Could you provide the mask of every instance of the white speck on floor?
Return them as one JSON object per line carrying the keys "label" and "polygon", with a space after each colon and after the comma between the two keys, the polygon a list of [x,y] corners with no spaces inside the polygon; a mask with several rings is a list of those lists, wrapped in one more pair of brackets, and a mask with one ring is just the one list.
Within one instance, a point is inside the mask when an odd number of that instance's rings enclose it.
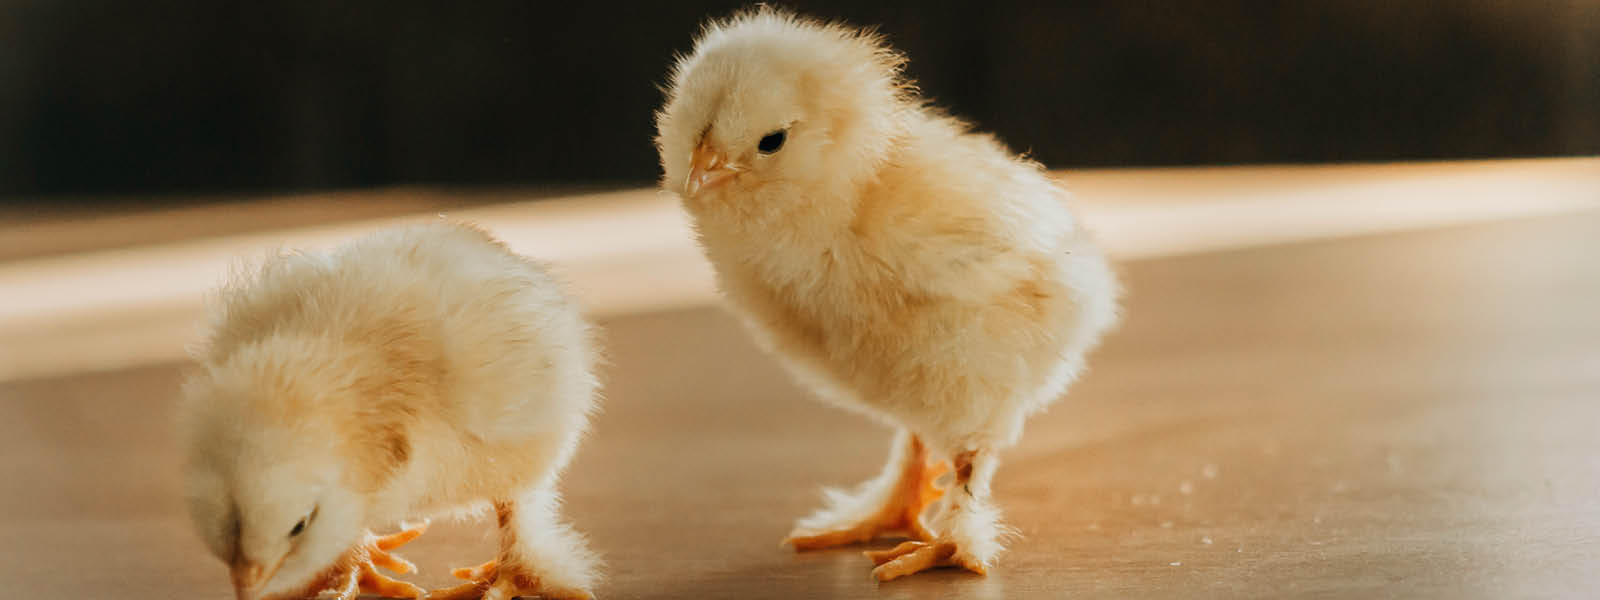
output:
{"label": "white speck on floor", "polygon": [[1208,463],[1201,468],[1201,475],[1207,479],[1215,479],[1219,473],[1218,465]]}
{"label": "white speck on floor", "polygon": [[1156,505],[1161,503],[1161,497],[1159,494],[1135,493],[1130,500],[1133,505],[1146,505],[1144,504]]}
{"label": "white speck on floor", "polygon": [[1204,545],[1212,545],[1213,541],[1211,537],[1205,536],[1201,538],[1201,543]]}
{"label": "white speck on floor", "polygon": [[1171,566],[1181,566],[1181,561],[1175,561],[1168,564]]}
{"label": "white speck on floor", "polygon": [[1193,490],[1193,484],[1189,481],[1184,481],[1179,484],[1178,489],[1179,493],[1184,495],[1188,495],[1192,494]]}

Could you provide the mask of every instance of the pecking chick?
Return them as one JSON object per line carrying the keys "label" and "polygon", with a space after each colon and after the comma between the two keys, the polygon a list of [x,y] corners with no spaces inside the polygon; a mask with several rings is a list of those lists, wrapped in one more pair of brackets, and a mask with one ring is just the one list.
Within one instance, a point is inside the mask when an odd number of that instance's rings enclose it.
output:
{"label": "pecking chick", "polygon": [[[210,551],[230,566],[238,598],[304,598],[328,589],[347,600],[362,592],[401,597],[508,599],[518,594],[555,598],[590,598],[596,560],[582,537],[558,520],[556,483],[586,428],[598,392],[591,328],[556,282],[539,265],[519,257],[481,230],[462,225],[430,224],[386,230],[323,254],[291,254],[274,257],[222,287],[209,309],[209,335],[185,384],[178,412],[188,505],[195,525]],[[500,551],[493,561],[455,573],[469,582],[430,593],[380,574],[375,566],[406,573],[412,567],[387,551],[421,534],[421,526],[381,538],[367,532],[402,520],[478,510],[492,504],[498,516]]]}
{"label": "pecking chick", "polygon": [[[756,338],[824,399],[887,422],[897,430],[889,462],[878,475],[851,492],[829,491],[826,507],[799,522],[787,541],[799,551],[865,541],[897,531],[915,538],[891,550],[869,553],[880,581],[946,564],[985,573],[1001,548],[999,514],[989,496],[999,450],[1016,443],[1026,418],[1059,397],[1084,367],[1085,355],[1116,319],[1118,287],[1107,262],[1068,208],[1068,195],[1041,167],[925,104],[899,75],[904,59],[873,34],[761,7],[706,26],[690,54],[677,60],[657,120],[664,189],[679,194],[726,297]],[[953,465],[954,483],[942,492],[931,481]]]}

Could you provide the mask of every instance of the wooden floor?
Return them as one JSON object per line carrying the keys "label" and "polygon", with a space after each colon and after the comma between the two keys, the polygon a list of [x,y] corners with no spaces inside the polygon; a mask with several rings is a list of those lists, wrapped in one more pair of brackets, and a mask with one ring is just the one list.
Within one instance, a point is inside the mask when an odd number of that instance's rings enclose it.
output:
{"label": "wooden floor", "polygon": [[[1142,260],[1122,265],[1129,290],[1126,323],[1093,358],[1091,371],[1064,401],[1032,422],[1020,445],[1006,455],[994,492],[1021,536],[987,579],[948,570],[878,585],[857,548],[798,555],[778,546],[794,518],[816,507],[819,484],[851,484],[876,471],[887,452],[887,432],[809,399],[715,307],[610,318],[605,323],[612,362],[605,410],[566,479],[568,514],[609,559],[601,598],[815,598],[1350,597],[1450,598],[1593,597],[1600,594],[1600,231],[1600,212]],[[227,598],[230,593],[223,567],[204,553],[181,511],[168,417],[177,377],[174,365],[0,383],[0,596],[7,598]],[[407,549],[428,582],[442,583],[446,565],[479,563],[491,549],[486,526],[457,523],[437,528]]]}

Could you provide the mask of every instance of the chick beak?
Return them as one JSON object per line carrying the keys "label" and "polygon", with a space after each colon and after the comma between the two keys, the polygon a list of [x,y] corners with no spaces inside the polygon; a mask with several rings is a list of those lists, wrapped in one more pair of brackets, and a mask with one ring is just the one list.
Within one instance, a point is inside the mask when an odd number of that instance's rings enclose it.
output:
{"label": "chick beak", "polygon": [[689,197],[697,196],[701,192],[715,187],[725,182],[742,170],[740,166],[727,161],[723,154],[712,149],[709,143],[702,143],[694,151],[691,157],[691,168],[684,185],[685,195]]}
{"label": "chick beak", "polygon": [[258,564],[242,561],[234,563],[231,567],[231,577],[237,600],[249,600],[254,598],[256,591],[264,581],[265,577],[264,569]]}

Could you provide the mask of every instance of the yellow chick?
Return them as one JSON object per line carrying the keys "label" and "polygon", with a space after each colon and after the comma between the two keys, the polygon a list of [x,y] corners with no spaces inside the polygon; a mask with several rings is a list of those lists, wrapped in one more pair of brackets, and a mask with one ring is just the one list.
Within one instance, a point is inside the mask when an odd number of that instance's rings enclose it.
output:
{"label": "yellow chick", "polygon": [[[865,541],[896,531],[915,538],[889,551],[867,553],[881,582],[947,564],[984,574],[1002,547],[999,513],[990,498],[998,451],[1016,442],[1026,419],[1059,397],[1085,366],[1085,355],[1116,320],[1118,288],[1112,270],[1068,208],[1068,195],[1038,164],[1017,156],[993,139],[926,105],[900,76],[903,58],[872,33],[761,7],[704,27],[691,54],[678,59],[656,119],[664,189],[679,194],[726,297],[756,338],[824,399],[874,417],[897,429],[889,462],[879,474],[853,491],[828,490],[826,507],[799,522],[787,541],[799,551]],[[943,492],[932,484],[948,463],[955,481]]]}
{"label": "yellow chick", "polygon": [[[279,255],[222,287],[209,308],[209,334],[185,383],[178,412],[188,505],[195,525],[210,551],[230,566],[238,598],[306,598],[329,589],[346,600],[364,592],[396,597],[507,599],[520,594],[554,598],[590,598],[597,562],[582,536],[558,520],[556,480],[574,452],[596,403],[595,352],[588,323],[551,275],[476,228],[443,223],[388,229],[324,254]],[[380,574],[375,566],[403,573],[413,568],[387,551],[421,534],[421,526],[381,538],[368,531],[406,519],[482,511],[491,505],[499,518],[500,550],[494,561],[455,572],[468,583],[431,593]]]}

